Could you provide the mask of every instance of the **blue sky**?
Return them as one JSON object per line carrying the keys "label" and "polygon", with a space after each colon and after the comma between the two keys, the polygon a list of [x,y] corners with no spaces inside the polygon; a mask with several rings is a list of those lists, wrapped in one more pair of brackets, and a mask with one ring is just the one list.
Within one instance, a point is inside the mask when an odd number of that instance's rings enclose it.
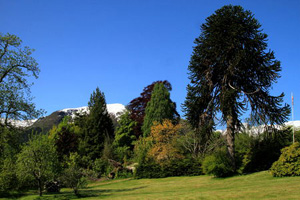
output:
{"label": "blue sky", "polygon": [[45,109],[48,114],[59,109],[86,106],[91,93],[98,86],[105,94],[107,103],[120,103],[125,105],[140,94],[144,87],[158,80],[169,80],[174,88],[171,94],[172,100],[176,102],[178,110],[182,116],[181,105],[185,101],[186,87],[189,82],[187,67],[192,53],[193,41],[200,33],[200,25],[216,10],[227,4],[240,5],[251,11],[262,25],[263,31],[269,35],[268,40],[269,48],[273,50],[277,59],[282,62],[282,75],[277,84],[273,85],[272,94],[277,96],[282,92],[286,93],[285,102],[291,104],[291,92],[294,92],[295,104],[295,120],[300,120],[300,66],[299,62],[300,54],[299,48],[300,42],[300,0],[253,0],[249,1],[197,0],[92,0],[0,0],[0,32],[15,34],[23,40],[24,44],[37,50],[33,55],[40,65],[41,73],[31,90],[37,107]]}

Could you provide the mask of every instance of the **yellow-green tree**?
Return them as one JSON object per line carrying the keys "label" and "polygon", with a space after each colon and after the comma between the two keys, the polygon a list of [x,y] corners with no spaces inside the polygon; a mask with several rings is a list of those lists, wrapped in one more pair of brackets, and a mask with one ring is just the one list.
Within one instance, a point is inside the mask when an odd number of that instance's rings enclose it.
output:
{"label": "yellow-green tree", "polygon": [[182,156],[179,151],[176,147],[176,142],[178,138],[181,127],[180,124],[174,125],[170,120],[166,119],[161,124],[156,122],[154,124],[151,128],[151,133],[150,137],[152,140],[153,144],[151,148],[148,153],[149,156],[153,158],[156,162],[162,165],[174,159],[182,158]]}

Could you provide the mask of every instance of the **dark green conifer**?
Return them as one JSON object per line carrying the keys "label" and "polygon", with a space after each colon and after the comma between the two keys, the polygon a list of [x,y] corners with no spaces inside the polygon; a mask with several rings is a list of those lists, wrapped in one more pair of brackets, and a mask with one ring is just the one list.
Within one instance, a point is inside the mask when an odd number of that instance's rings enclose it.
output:
{"label": "dark green conifer", "polygon": [[100,91],[97,86],[96,91],[94,91],[91,95],[89,103],[88,101],[89,113],[87,116],[80,120],[83,125],[83,134],[82,141],[80,145],[80,150],[83,155],[87,157],[87,160],[94,160],[101,157],[102,152],[104,148],[104,144],[106,140],[109,141],[114,137],[114,130],[113,123],[110,117],[108,112],[105,98],[104,93]]}
{"label": "dark green conifer", "polygon": [[144,122],[142,128],[144,137],[149,136],[151,131],[151,127],[155,121],[161,123],[165,119],[169,119],[175,122],[178,118],[176,114],[176,106],[174,102],[170,99],[170,94],[168,90],[164,85],[163,83],[156,83],[154,87],[151,97],[151,99],[148,103],[145,111],[145,115]]}

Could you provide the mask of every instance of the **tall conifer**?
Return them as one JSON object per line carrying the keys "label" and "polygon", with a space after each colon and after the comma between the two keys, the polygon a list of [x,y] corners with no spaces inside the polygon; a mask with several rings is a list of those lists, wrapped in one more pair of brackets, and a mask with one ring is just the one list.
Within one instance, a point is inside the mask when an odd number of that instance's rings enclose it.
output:
{"label": "tall conifer", "polygon": [[104,144],[106,140],[108,141],[114,137],[114,130],[113,123],[108,113],[107,108],[105,97],[103,91],[102,93],[97,86],[96,90],[91,95],[89,103],[88,101],[89,113],[84,120],[83,129],[84,134],[82,139],[83,139],[80,149],[83,154],[87,159],[94,160],[97,158],[101,157],[102,152],[104,148]]}
{"label": "tall conifer", "polygon": [[279,61],[275,59],[274,52],[267,48],[267,34],[262,32],[261,24],[255,19],[253,14],[249,11],[245,11],[241,6],[235,6],[229,5],[223,7],[207,18],[205,23],[201,27],[202,33],[195,41],[195,46],[188,69],[191,82],[187,87],[188,93],[184,105],[187,118],[194,128],[198,129],[201,134],[211,133],[213,121],[218,113],[222,114],[220,120],[227,125],[226,133],[227,134],[228,151],[234,165],[234,140],[235,134],[242,125],[240,116],[251,107],[251,117],[257,124],[281,124],[287,119],[290,110],[288,105],[282,105],[284,94],[277,96],[271,96],[270,90],[273,83],[275,83],[280,76],[281,67]]}
{"label": "tall conifer", "polygon": [[156,83],[154,87],[151,97],[151,99],[147,104],[147,106],[145,110],[145,115],[144,122],[142,127],[143,133],[144,136],[148,136],[150,135],[151,127],[152,126],[154,122],[162,123],[163,119],[168,119],[174,121],[178,120],[175,103],[170,99],[170,94],[168,90],[164,85],[163,83]]}

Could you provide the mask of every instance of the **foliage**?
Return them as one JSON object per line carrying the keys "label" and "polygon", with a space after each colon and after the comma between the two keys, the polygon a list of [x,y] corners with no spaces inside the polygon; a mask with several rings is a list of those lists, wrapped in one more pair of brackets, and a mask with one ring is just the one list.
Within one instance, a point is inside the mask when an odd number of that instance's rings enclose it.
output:
{"label": "foliage", "polygon": [[145,137],[149,136],[154,122],[162,123],[164,119],[168,119],[173,121],[173,123],[177,121],[178,119],[176,113],[176,105],[170,98],[170,94],[168,90],[164,85],[163,83],[156,83],[154,87],[151,97],[151,99],[147,104],[147,108],[146,106],[145,113],[144,122],[142,128],[144,138]]}
{"label": "foliage", "polygon": [[273,163],[272,167],[270,169],[271,174],[276,177],[291,176],[300,176],[300,146],[299,142],[295,142],[295,143],[289,146],[282,149],[282,153],[277,161]]}
{"label": "foliage", "polygon": [[206,155],[212,153],[215,149],[225,145],[225,141],[221,133],[217,132],[213,132],[210,136],[209,138],[203,137],[199,133],[199,132],[193,130],[190,124],[185,120],[181,120],[180,123],[181,126],[180,133],[178,140],[179,147],[183,153],[187,156],[191,155],[194,159],[204,158],[205,156]]}
{"label": "foliage", "polygon": [[216,177],[224,177],[231,176],[234,172],[230,157],[228,156],[228,152],[224,149],[221,149],[217,150],[211,155],[206,156],[203,162],[203,172],[206,174],[213,175]]}
{"label": "foliage", "polygon": [[163,120],[162,124],[155,122],[153,126],[151,128],[151,134],[150,136],[152,140],[153,144],[151,148],[148,153],[150,157],[152,157],[155,161],[156,162],[161,165],[164,165],[171,161],[171,160],[183,158],[179,151],[176,147],[177,140],[179,135],[179,131],[181,128],[180,124],[174,126],[170,120]]}
{"label": "foliage", "polygon": [[67,162],[67,168],[63,171],[63,175],[61,178],[63,182],[65,185],[66,186],[73,189],[75,195],[78,196],[79,196],[79,189],[87,186],[87,182],[85,177],[83,175],[83,169],[80,168],[78,164],[79,156],[77,153],[71,153]]}
{"label": "foliage", "polygon": [[0,33],[0,100],[0,118],[5,119],[0,121],[0,125],[2,124],[11,125],[10,119],[21,120],[36,118],[42,114],[42,110],[37,110],[32,102],[32,98],[30,94],[30,87],[32,84],[28,82],[27,77],[31,77],[38,78],[40,70],[36,61],[31,55],[34,50],[27,47],[22,47],[22,42],[20,38],[14,35],[8,33],[4,35]]}
{"label": "foliage", "polygon": [[0,167],[0,192],[2,191],[6,191],[13,190],[17,189],[19,185],[18,182],[16,171],[15,160],[14,158],[4,158],[6,159],[2,160]]}
{"label": "foliage", "polygon": [[58,126],[53,126],[53,127],[49,132],[49,138],[53,139],[57,150],[58,156],[60,161],[63,161],[64,156],[65,157],[69,157],[70,153],[75,152],[77,151],[78,147],[79,139],[78,139],[80,132],[80,128],[73,123],[70,122],[70,118],[66,116]]}
{"label": "foliage", "polygon": [[111,140],[114,136],[114,130],[112,121],[108,113],[104,93],[100,91],[98,86],[95,91],[91,94],[90,100],[88,103],[90,114],[80,117],[76,123],[82,130],[82,134],[80,137],[81,141],[79,147],[79,151],[81,155],[86,157],[85,160],[89,162],[93,161],[96,159],[101,157],[104,146],[106,140]]}
{"label": "foliage", "polygon": [[21,135],[21,131],[15,128],[4,127],[0,127],[0,191],[6,191],[18,189],[20,186],[17,179],[16,170],[16,155],[20,150],[20,146],[22,139]]}
{"label": "foliage", "polygon": [[49,139],[47,135],[32,135],[32,136],[26,145],[24,145],[21,151],[18,155],[17,162],[17,173],[19,180],[23,181],[34,179],[37,183],[39,191],[40,196],[42,196],[43,188],[44,190],[44,185],[46,181],[51,180],[58,174],[59,167],[58,160],[55,147],[53,142]]}
{"label": "foliage", "polygon": [[107,170],[109,164],[107,159],[99,158],[97,159],[96,159],[93,165],[93,170],[97,173],[97,177],[99,178],[108,171]]}
{"label": "foliage", "polygon": [[145,137],[140,137],[139,140],[136,141],[134,149],[134,160],[139,164],[147,162],[148,158],[148,153],[151,148],[153,143],[150,137],[144,138]]}
{"label": "foliage", "polygon": [[239,173],[244,173],[255,172],[259,171],[268,170],[272,165],[279,157],[281,153],[281,149],[291,144],[292,138],[291,129],[284,129],[282,130],[277,130],[274,134],[270,134],[266,132],[260,135],[250,135],[243,133],[238,134],[235,142],[236,148],[236,165]]}
{"label": "foliage", "polygon": [[209,130],[212,126],[204,127],[205,124],[212,121],[218,113],[222,114],[220,120],[227,125],[227,147],[234,165],[234,145],[235,133],[241,126],[241,122],[240,115],[246,111],[250,104],[251,112],[251,119],[259,124],[281,124],[288,119],[291,108],[287,105],[282,106],[284,94],[277,96],[270,95],[270,89],[273,83],[280,77],[279,72],[281,71],[280,62],[275,59],[274,52],[267,49],[267,35],[262,32],[261,26],[250,11],[245,10],[240,6],[226,5],[207,18],[205,23],[201,27],[202,33],[195,41],[195,45],[188,69],[191,82],[187,87],[188,93],[184,105],[186,116],[188,120],[194,128],[199,128],[203,127]]}
{"label": "foliage", "polygon": [[[131,101],[127,107],[129,110],[131,119],[132,119],[137,122],[137,126],[136,124],[134,131],[137,137],[137,138],[142,135],[143,135],[142,132],[141,128],[143,124],[145,115],[145,110],[148,102],[150,101],[153,89],[156,83],[163,83],[169,92],[170,91],[172,90],[172,87],[170,83],[166,80],[164,81],[157,81],[145,87],[139,97],[136,98]],[[176,111],[176,116],[179,117],[179,115]]]}
{"label": "foliage", "polygon": [[134,144],[133,144],[136,139],[136,137],[134,133],[134,127],[135,127],[137,123],[130,118],[130,115],[128,111],[127,111],[121,115],[120,118],[119,122],[119,126],[116,130],[115,137],[113,144],[115,150],[115,154],[117,155],[119,161],[120,161],[126,157],[128,158],[130,155],[134,147]]}
{"label": "foliage", "polygon": [[201,175],[202,173],[201,164],[199,160],[191,159],[174,159],[169,162],[163,165],[161,165],[157,164],[154,160],[148,160],[148,162],[145,162],[138,165],[135,175],[135,178],[159,178],[175,176],[192,176]]}

